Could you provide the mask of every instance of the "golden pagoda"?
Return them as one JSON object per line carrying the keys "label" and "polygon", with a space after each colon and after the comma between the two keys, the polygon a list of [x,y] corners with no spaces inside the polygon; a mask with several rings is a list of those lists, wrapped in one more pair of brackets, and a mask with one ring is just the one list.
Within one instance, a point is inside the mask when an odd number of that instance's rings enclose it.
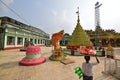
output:
{"label": "golden pagoda", "polygon": [[85,32],[80,24],[79,13],[79,9],[78,11],[77,14],[78,12],[78,17],[77,24],[74,31],[73,31],[72,35],[69,40],[67,46],[92,46],[92,42],[91,42],[89,37],[86,32]]}
{"label": "golden pagoda", "polygon": [[93,45],[91,41],[90,40],[89,36],[87,34],[83,29],[80,23],[79,14],[79,7],[77,12],[76,12],[78,15],[77,25],[76,25],[75,29],[72,34],[69,40],[67,45],[67,49],[71,49],[71,52],[74,56],[74,50],[78,49],[80,46],[92,46]]}

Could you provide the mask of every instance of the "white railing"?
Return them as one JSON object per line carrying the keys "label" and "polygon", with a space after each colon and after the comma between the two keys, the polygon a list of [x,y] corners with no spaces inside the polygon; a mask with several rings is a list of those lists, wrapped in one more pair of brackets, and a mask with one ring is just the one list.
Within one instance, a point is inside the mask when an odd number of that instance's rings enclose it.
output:
{"label": "white railing", "polygon": [[112,75],[113,76],[119,79],[120,79],[120,59],[113,59],[105,57],[104,60],[104,69],[103,73]]}

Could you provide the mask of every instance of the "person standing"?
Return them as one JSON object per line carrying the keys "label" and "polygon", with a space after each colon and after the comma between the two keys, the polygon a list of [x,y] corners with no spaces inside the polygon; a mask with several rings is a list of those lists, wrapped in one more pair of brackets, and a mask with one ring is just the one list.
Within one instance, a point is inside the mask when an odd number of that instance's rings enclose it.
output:
{"label": "person standing", "polygon": [[96,60],[96,62],[88,62],[90,61],[90,57],[91,56],[87,55],[85,56],[84,57],[84,58],[86,62],[83,62],[82,66],[83,76],[83,80],[93,80],[93,75],[92,68],[95,64],[96,65],[100,63],[97,57],[98,56],[95,56]]}

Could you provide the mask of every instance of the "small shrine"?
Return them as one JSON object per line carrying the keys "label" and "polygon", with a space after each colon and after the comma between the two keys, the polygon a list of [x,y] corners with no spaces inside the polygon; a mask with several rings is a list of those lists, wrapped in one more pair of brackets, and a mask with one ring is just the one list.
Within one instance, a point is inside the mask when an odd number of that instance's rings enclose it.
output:
{"label": "small shrine", "polygon": [[110,58],[114,59],[114,50],[110,43],[111,42],[109,42],[107,50],[107,58]]}
{"label": "small shrine", "polygon": [[52,37],[52,41],[53,47],[52,54],[49,59],[51,60],[58,61],[64,60],[65,58],[64,52],[60,45],[60,41],[63,36],[64,32],[64,30],[61,30],[61,31],[53,34]]}
{"label": "small shrine", "polygon": [[[120,59],[118,54],[116,54],[116,53],[117,49],[113,50],[115,49],[112,47],[110,42],[109,41],[108,46],[106,50],[106,57],[104,57],[104,70],[105,71],[101,72],[107,75],[111,75],[118,79],[120,79],[120,65],[119,67]],[[116,55],[116,58],[115,56]],[[118,57],[117,58],[117,56],[118,56]]]}

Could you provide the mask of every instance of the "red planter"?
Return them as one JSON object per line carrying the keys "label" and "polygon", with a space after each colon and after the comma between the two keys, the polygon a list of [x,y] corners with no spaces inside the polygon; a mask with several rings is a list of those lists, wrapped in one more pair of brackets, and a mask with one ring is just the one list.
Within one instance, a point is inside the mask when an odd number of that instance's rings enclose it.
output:
{"label": "red planter", "polygon": [[71,55],[74,55],[74,50],[78,50],[76,49],[80,48],[80,46],[66,46],[68,47],[66,48],[71,50]]}

